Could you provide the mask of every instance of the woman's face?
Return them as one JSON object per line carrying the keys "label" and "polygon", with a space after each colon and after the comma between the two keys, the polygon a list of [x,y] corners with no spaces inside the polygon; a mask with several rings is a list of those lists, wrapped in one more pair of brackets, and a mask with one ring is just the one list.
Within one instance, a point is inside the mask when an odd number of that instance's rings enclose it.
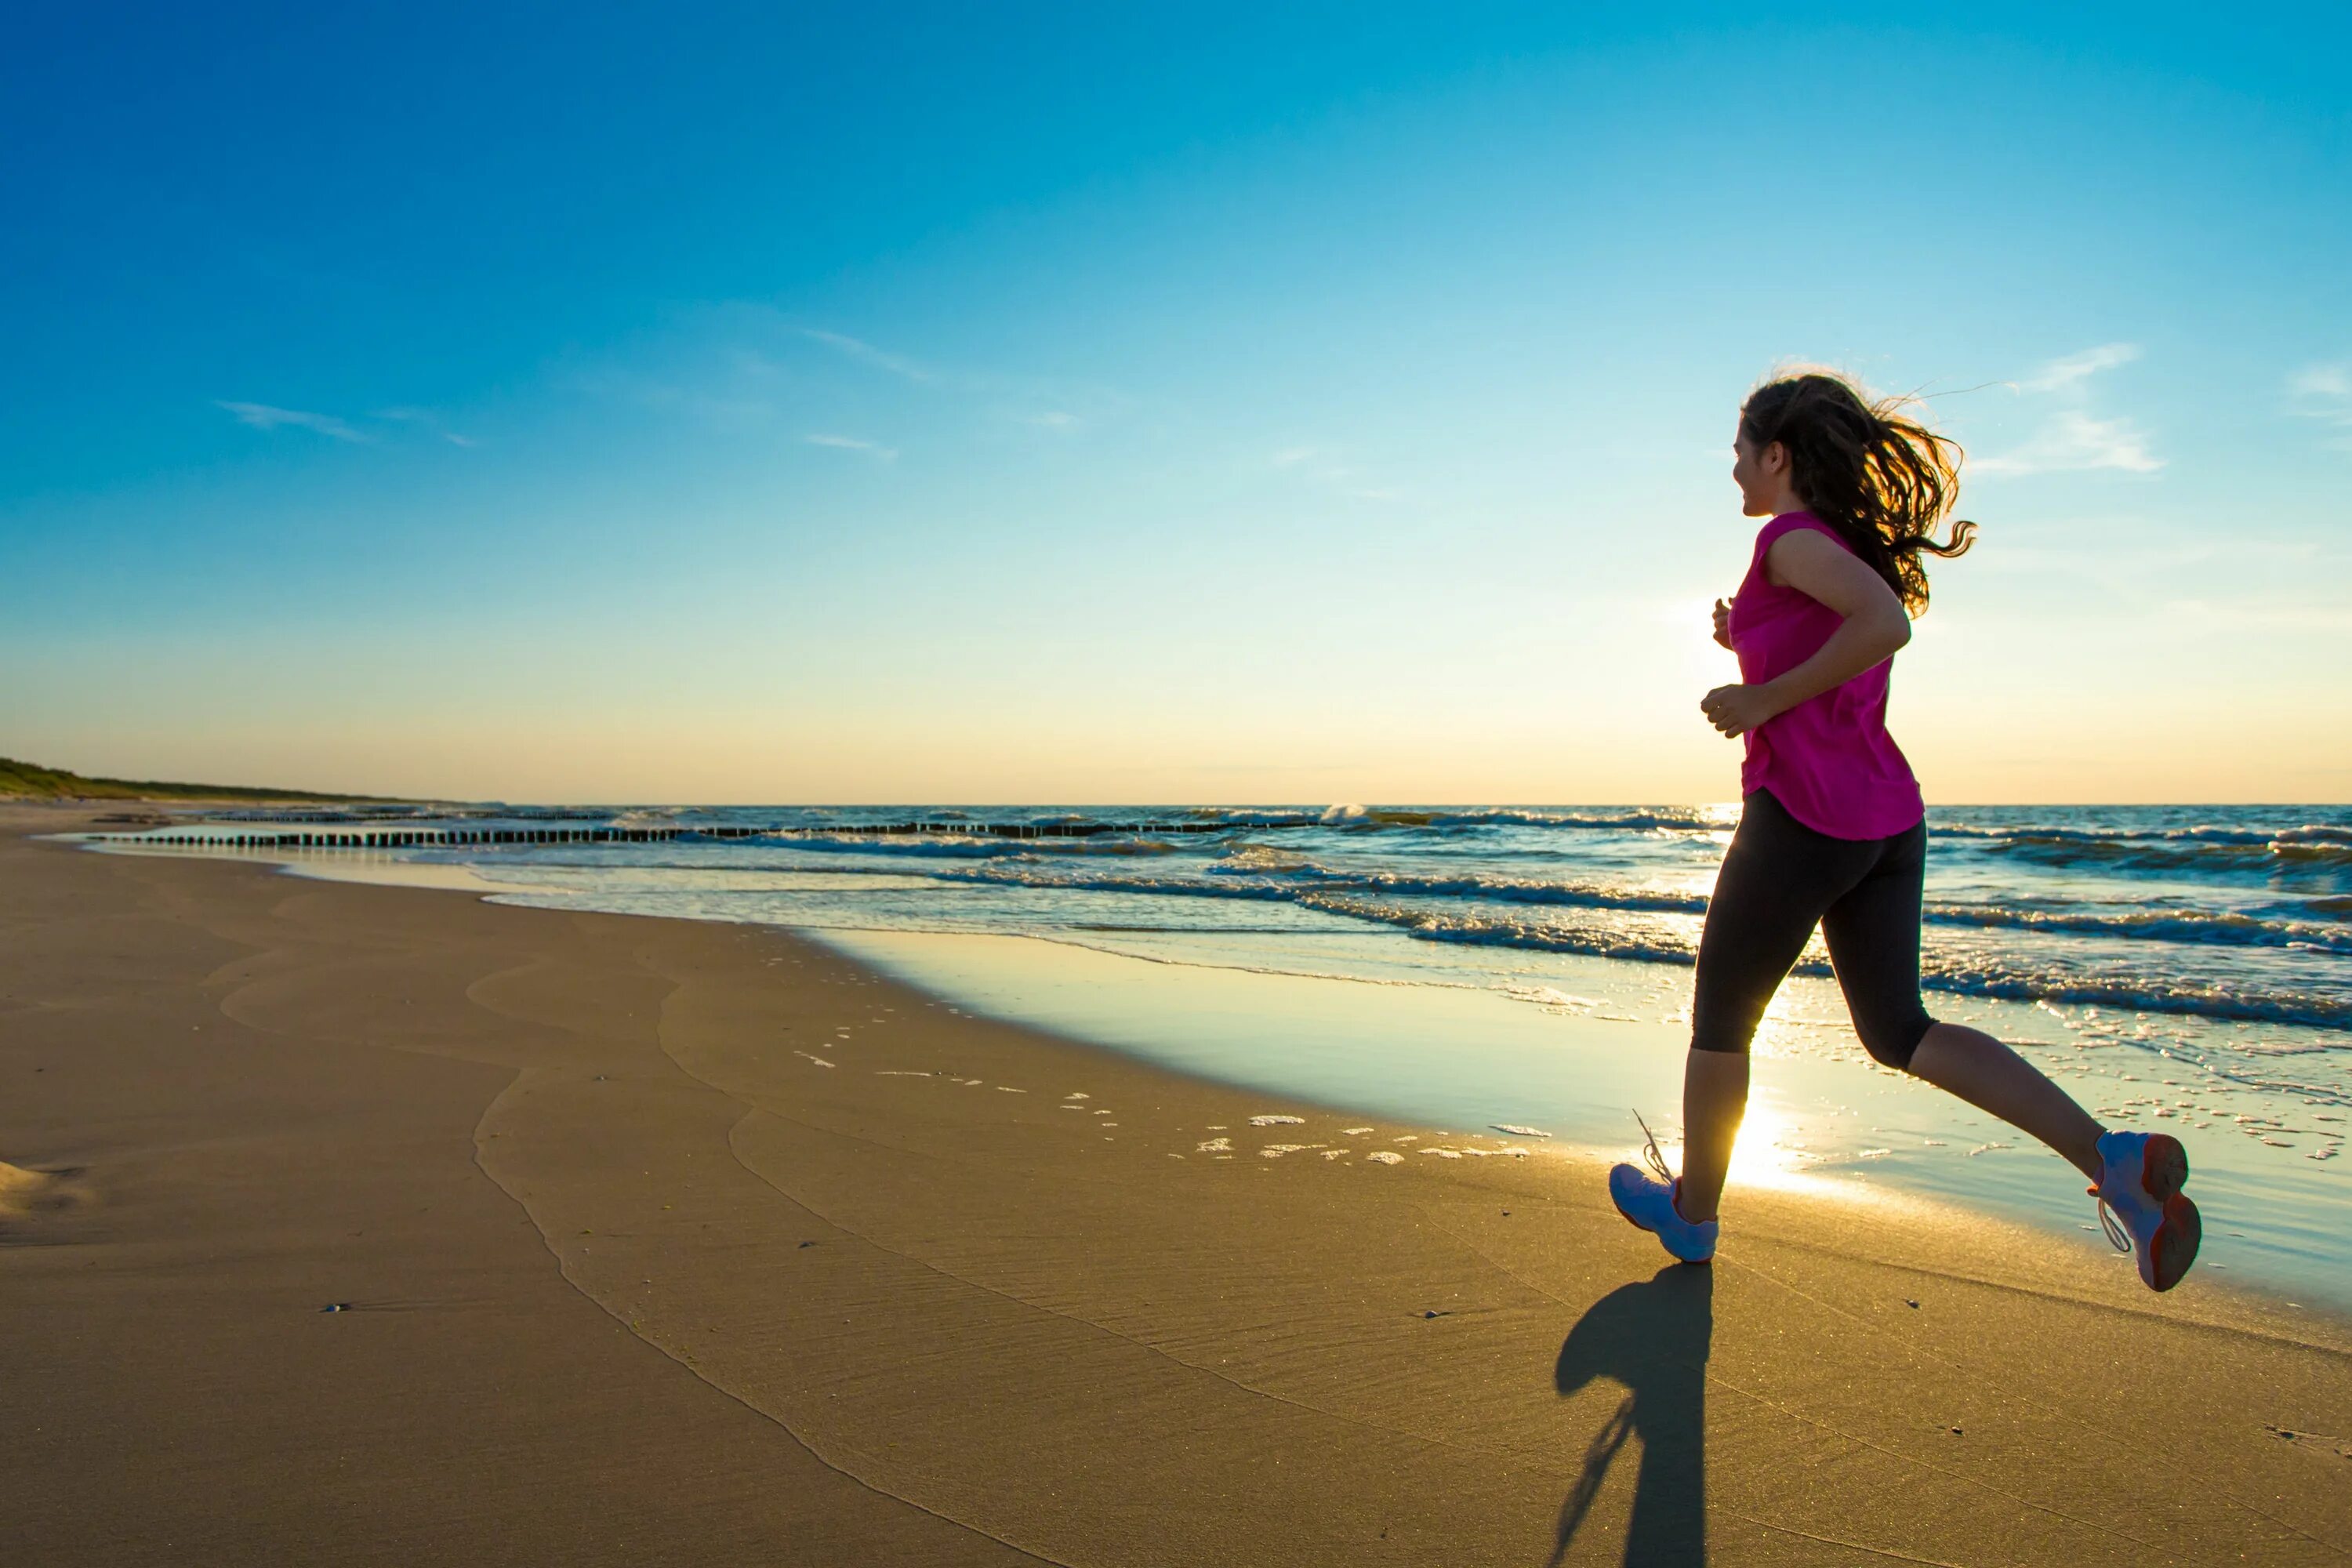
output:
{"label": "woman's face", "polygon": [[1769,443],[1759,451],[1742,431],[1735,430],[1735,461],[1732,476],[1741,493],[1744,517],[1771,517],[1785,510],[1788,499],[1786,449],[1777,442]]}

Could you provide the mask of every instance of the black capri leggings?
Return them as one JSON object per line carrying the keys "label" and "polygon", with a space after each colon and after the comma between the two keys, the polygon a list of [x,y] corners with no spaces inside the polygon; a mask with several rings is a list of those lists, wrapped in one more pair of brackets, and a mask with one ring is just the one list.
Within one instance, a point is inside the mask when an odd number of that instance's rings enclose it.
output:
{"label": "black capri leggings", "polygon": [[1918,997],[1920,926],[1927,835],[1925,822],[1889,838],[1856,841],[1830,837],[1799,823],[1768,790],[1750,793],[1708,907],[1697,958],[1692,1044],[1696,1049],[1746,1054],[1766,1007],[1819,924],[1858,1035],[1870,1056],[1887,1066],[1906,1069],[1932,1021]]}

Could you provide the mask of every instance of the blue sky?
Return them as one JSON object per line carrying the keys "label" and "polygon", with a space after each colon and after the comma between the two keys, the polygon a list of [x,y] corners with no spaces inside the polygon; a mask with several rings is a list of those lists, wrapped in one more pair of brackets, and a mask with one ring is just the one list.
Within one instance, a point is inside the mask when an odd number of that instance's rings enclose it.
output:
{"label": "blue sky", "polygon": [[1972,455],[1962,510],[1984,526],[1897,667],[1895,727],[1936,800],[2352,799],[2345,487],[2352,459],[2352,110],[2339,68],[2352,25],[2320,10],[2217,27],[2209,13],[2042,8],[1769,26],[1746,10],[1664,23],[1528,9],[1081,10],[525,10],[117,12],[17,17],[0,72],[0,319],[11,374],[0,382],[0,752],[93,770],[524,800],[1720,800],[1737,766],[1695,704],[1730,668],[1706,639],[1706,605],[1738,583],[1750,538],[1726,473],[1738,399],[1775,363],[1811,359],[1918,392]]}

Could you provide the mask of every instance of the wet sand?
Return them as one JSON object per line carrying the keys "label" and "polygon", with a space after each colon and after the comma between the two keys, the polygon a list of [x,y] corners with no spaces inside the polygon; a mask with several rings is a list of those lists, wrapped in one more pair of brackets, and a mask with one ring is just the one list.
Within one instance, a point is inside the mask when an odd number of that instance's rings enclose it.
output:
{"label": "wet sand", "polygon": [[459,892],[301,881],[239,864],[93,856],[23,837],[73,826],[69,808],[0,810],[0,1304],[6,1310],[0,1562],[961,1563],[2336,1563],[2352,1549],[2352,1338],[2340,1321],[2192,1281],[2161,1299],[2094,1249],[1924,1206],[1741,1194],[1738,1230],[1714,1268],[1677,1268],[1607,1208],[1595,1163],[1559,1153],[1468,1155],[1511,1143],[1277,1102],[951,1010],[787,933],[493,907]]}

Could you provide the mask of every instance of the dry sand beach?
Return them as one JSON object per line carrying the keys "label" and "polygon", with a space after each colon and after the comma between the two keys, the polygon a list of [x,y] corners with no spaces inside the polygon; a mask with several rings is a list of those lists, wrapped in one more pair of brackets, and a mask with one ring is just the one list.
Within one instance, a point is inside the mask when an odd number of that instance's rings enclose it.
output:
{"label": "dry sand beach", "polygon": [[1592,1159],[1421,1156],[1438,1131],[1281,1103],[955,1011],[789,934],[755,928],[495,907],[459,893],[294,880],[249,865],[97,856],[31,838],[82,820],[64,806],[0,819],[0,1299],[9,1328],[0,1563],[2335,1563],[2352,1553],[2352,1328],[2197,1280],[2161,1299],[2089,1250],[1939,1210],[1754,1194],[1714,1268],[1674,1268],[1610,1210]]}

